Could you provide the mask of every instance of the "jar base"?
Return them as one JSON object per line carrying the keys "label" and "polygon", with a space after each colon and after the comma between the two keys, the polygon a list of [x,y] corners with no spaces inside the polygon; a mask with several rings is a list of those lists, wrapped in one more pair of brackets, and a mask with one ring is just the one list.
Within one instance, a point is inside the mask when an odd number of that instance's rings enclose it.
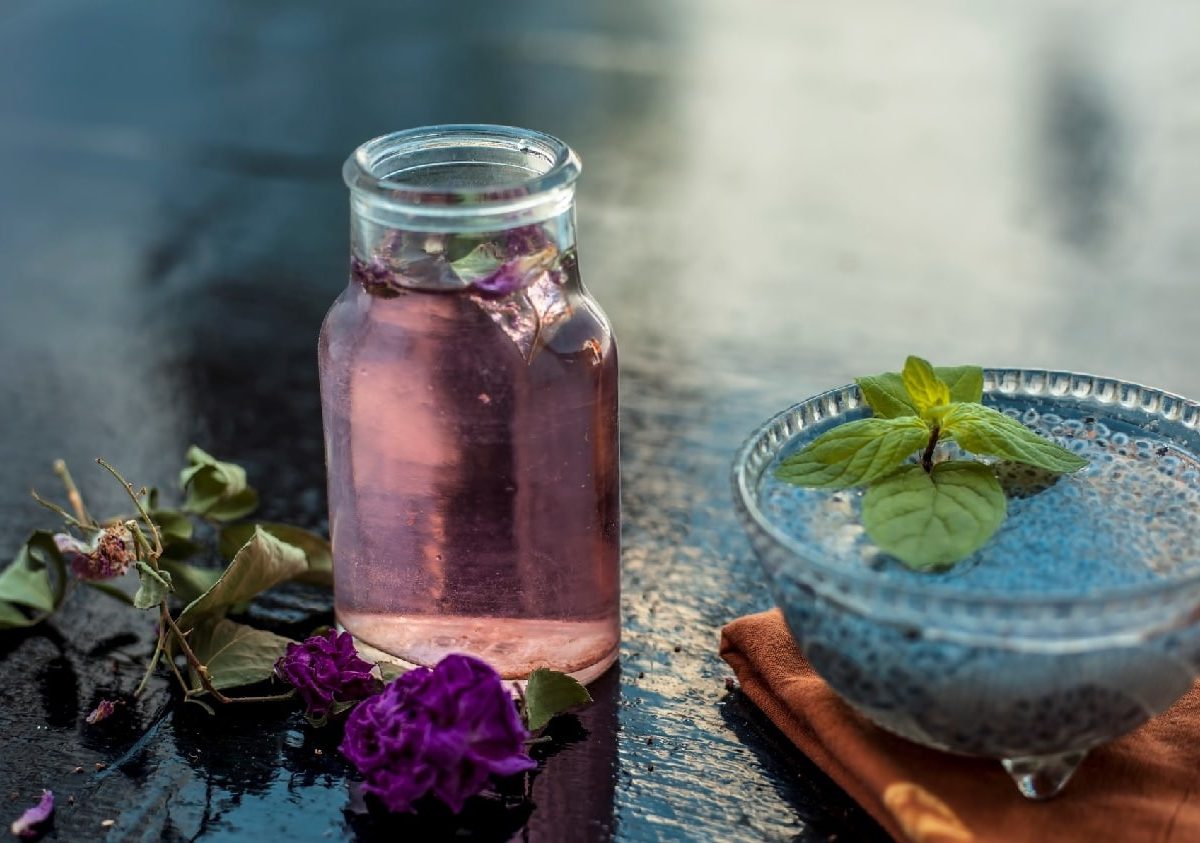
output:
{"label": "jar base", "polygon": [[612,621],[562,621],[521,618],[393,616],[338,613],[338,627],[354,635],[357,647],[364,658],[370,661],[386,661],[405,669],[436,664],[443,657],[451,653],[464,653],[476,656],[490,663],[505,680],[524,681],[535,668],[546,667],[566,673],[585,685],[605,672],[618,659],[619,636]]}

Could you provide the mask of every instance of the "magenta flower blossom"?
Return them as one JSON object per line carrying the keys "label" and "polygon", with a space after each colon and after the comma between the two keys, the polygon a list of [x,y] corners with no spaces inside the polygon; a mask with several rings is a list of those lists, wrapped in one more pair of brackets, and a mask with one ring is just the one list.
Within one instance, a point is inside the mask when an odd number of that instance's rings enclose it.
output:
{"label": "magenta flower blossom", "polygon": [[89,544],[62,532],[54,536],[56,545],[76,576],[85,580],[101,580],[114,578],[123,574],[136,559],[136,547],[132,533],[122,525],[106,528],[98,533]]}
{"label": "magenta flower blossom", "polygon": [[17,820],[12,823],[10,829],[12,834],[23,839],[36,839],[45,829],[38,828],[49,820],[54,810],[54,796],[52,791],[44,789],[38,803],[26,810]]}
{"label": "magenta flower blossom", "polygon": [[341,751],[365,777],[363,790],[374,795],[392,812],[412,811],[416,802],[429,794],[457,813],[467,798],[480,792],[490,780],[531,770],[537,765],[526,753],[525,742],[529,737],[512,699],[497,673],[486,663],[470,656],[454,654],[446,657],[434,668],[417,668],[396,679],[380,694],[360,703],[347,720]]}
{"label": "magenta flower blossom", "polygon": [[373,665],[359,657],[351,634],[330,629],[325,635],[314,635],[300,643],[289,643],[284,654],[275,664],[275,674],[296,688],[305,705],[310,719],[319,720],[379,691],[382,682],[372,673]]}

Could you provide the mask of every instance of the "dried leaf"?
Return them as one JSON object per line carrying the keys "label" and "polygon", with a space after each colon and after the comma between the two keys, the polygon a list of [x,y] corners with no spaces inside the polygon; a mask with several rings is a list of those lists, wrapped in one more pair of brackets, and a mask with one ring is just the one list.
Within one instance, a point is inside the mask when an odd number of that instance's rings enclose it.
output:
{"label": "dried leaf", "polygon": [[[210,682],[218,690],[253,684],[271,678],[275,663],[284,653],[291,639],[222,618],[210,617],[198,623],[193,629],[188,639],[194,653],[208,671]],[[200,679],[192,669],[192,687],[202,688]]]}
{"label": "dried leaf", "polygon": [[256,529],[254,534],[210,589],[187,606],[178,619],[179,628],[187,631],[205,616],[222,614],[232,606],[250,601],[258,594],[307,570],[305,555],[301,549],[285,543],[263,530]]}
{"label": "dried leaf", "polygon": [[286,543],[301,549],[306,557],[307,569],[295,578],[299,581],[330,588],[333,583],[332,571],[333,565],[330,543],[317,533],[287,524],[267,522],[233,524],[222,528],[219,538],[219,550],[223,558],[230,559],[240,550],[253,535],[256,528],[260,528]]}

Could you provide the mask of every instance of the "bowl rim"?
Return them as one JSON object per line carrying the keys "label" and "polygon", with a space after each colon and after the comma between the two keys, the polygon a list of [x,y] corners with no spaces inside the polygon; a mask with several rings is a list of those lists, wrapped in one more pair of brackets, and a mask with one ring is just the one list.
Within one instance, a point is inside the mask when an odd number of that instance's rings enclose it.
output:
{"label": "bowl rim", "polygon": [[[1191,590],[1200,588],[1200,570],[1187,575],[1154,582],[1117,586],[1075,596],[1059,593],[1042,594],[1026,592],[997,593],[979,590],[932,592],[913,583],[884,580],[865,567],[861,570],[827,564],[765,517],[758,503],[754,488],[781,448],[808,427],[830,416],[866,405],[858,386],[852,383],[818,393],[778,412],[756,428],[737,450],[732,467],[734,498],[746,531],[753,530],[813,572],[821,582],[842,586],[836,591],[867,591],[873,593],[872,603],[891,597],[945,607],[954,615],[971,614],[978,610],[1027,612],[1041,610],[1056,612],[1140,604],[1165,596],[1188,599]],[[990,395],[1041,398],[1069,395],[1104,405],[1136,409],[1195,430],[1200,429],[1200,403],[1171,392],[1130,381],[1065,370],[997,367],[984,367],[984,399]],[[751,463],[760,450],[765,457],[757,471],[751,472]],[[803,581],[804,567],[790,573]]]}

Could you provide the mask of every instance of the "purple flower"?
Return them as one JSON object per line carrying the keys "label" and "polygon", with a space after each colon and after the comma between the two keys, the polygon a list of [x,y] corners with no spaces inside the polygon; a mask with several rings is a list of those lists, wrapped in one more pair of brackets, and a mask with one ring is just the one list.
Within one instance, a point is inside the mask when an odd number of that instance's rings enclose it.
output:
{"label": "purple flower", "polygon": [[377,257],[368,262],[361,259],[356,256],[351,256],[351,276],[367,290],[367,292],[379,295],[395,295],[393,287],[394,280],[392,271]]}
{"label": "purple flower", "polygon": [[11,825],[11,834],[24,839],[34,839],[42,834],[42,829],[36,828],[49,821],[54,809],[54,796],[51,790],[43,790],[42,795],[37,804],[29,808],[16,820]]}
{"label": "purple flower", "polygon": [[136,559],[136,549],[133,535],[126,527],[120,525],[106,528],[98,533],[89,544],[67,534],[55,534],[54,540],[65,561],[70,565],[75,575],[83,580],[101,580],[114,578],[123,574]]}
{"label": "purple flower", "polygon": [[539,252],[553,245],[542,225],[533,224],[506,230],[503,239],[505,253],[507,257],[512,258],[531,253]]}
{"label": "purple flower", "polygon": [[396,679],[379,694],[358,705],[347,720],[341,751],[366,778],[362,789],[375,795],[392,812],[412,811],[417,801],[429,793],[457,813],[467,798],[481,791],[492,778],[509,776],[533,769],[537,765],[524,751],[529,734],[520,720],[515,704],[498,675],[488,664],[470,656],[454,654],[445,657],[435,668],[417,668]]}
{"label": "purple flower", "polygon": [[94,725],[99,722],[108,718],[115,712],[116,703],[108,699],[101,699],[93,711],[85,718],[85,722],[90,725]]}
{"label": "purple flower", "polygon": [[314,635],[300,643],[288,643],[285,654],[275,663],[275,674],[294,686],[305,703],[309,719],[320,720],[355,702],[378,692],[381,682],[372,673],[373,665],[358,656],[351,634],[330,629],[325,635]]}

